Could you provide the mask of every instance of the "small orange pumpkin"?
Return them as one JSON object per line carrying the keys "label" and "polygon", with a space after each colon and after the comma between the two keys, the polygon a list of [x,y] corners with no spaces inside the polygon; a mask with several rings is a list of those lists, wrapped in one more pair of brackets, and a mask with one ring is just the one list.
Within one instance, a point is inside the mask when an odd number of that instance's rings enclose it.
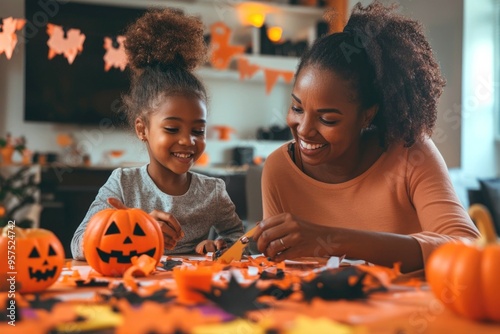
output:
{"label": "small orange pumpkin", "polygon": [[142,210],[135,208],[127,208],[116,199],[109,199],[108,202],[115,208],[104,209],[97,213],[90,219],[84,233],[83,242],[84,255],[89,265],[95,270],[101,274],[107,276],[121,276],[132,264],[131,258],[145,254],[155,259],[158,264],[163,253],[164,244],[162,231],[157,221],[151,216]]}
{"label": "small orange pumpkin", "polygon": [[0,283],[0,289],[3,291],[13,291],[23,293],[29,293],[43,291],[57,281],[65,262],[65,258],[64,249],[60,241],[53,232],[45,229],[36,228],[28,229],[23,229],[8,225],[2,229],[2,233],[0,237],[0,271],[2,276],[7,275]]}
{"label": "small orange pumpkin", "polygon": [[482,236],[476,244],[454,243],[448,243],[441,246],[432,253],[427,261],[426,268],[426,278],[435,296],[447,307],[460,315],[473,320],[483,320],[500,321],[500,286],[497,281],[500,276],[500,245],[497,241],[490,214],[484,206],[474,203],[469,210],[469,214],[476,224],[481,232]]}

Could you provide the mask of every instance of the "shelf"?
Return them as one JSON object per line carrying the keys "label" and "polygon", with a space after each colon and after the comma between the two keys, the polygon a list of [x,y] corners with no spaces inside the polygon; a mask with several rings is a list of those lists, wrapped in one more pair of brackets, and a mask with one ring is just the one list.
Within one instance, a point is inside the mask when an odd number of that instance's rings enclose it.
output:
{"label": "shelf", "polygon": [[[244,57],[248,59],[250,63],[265,68],[295,72],[300,58],[277,56],[269,56],[265,55],[263,56],[249,55],[245,54]],[[203,79],[216,79],[223,80],[240,81],[239,73],[236,69],[219,70],[209,67],[202,67],[195,72]],[[260,83],[264,82],[264,72],[260,69],[252,78],[248,79],[248,78],[241,80],[243,82],[256,82]],[[280,78],[277,83],[284,83]]]}

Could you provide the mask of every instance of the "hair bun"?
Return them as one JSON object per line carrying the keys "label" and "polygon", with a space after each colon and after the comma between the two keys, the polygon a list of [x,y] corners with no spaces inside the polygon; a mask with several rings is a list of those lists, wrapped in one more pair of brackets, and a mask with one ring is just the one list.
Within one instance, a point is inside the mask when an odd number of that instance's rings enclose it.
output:
{"label": "hair bun", "polygon": [[183,10],[168,8],[159,10],[149,10],[127,28],[125,35],[126,36],[125,47],[131,69],[135,71],[140,71],[145,68],[158,65],[177,66],[192,70],[204,62],[207,54],[207,46],[204,40],[203,35],[204,29],[202,21],[197,17],[185,15]]}

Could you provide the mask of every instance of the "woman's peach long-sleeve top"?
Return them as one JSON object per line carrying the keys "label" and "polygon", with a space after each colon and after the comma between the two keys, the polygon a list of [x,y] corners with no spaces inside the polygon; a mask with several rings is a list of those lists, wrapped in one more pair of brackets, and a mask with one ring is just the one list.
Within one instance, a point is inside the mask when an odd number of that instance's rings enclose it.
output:
{"label": "woman's peach long-sleeve top", "polygon": [[426,139],[408,148],[401,145],[393,145],[364,173],[349,181],[337,184],[324,183],[316,180],[303,173],[294,163],[287,152],[288,143],[280,147],[269,156],[264,165],[262,184],[264,218],[288,211],[301,219],[315,224],[361,230],[386,232],[409,235],[416,239],[421,246],[424,262],[436,247],[451,240],[474,239],[480,235],[458,198],[451,183],[445,162],[432,140]]}

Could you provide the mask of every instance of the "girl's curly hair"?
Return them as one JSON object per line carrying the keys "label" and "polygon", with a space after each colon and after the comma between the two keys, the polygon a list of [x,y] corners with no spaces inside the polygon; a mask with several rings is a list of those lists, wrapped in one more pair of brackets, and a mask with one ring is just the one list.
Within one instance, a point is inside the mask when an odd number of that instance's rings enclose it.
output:
{"label": "girl's curly hair", "polygon": [[160,10],[149,10],[127,28],[125,35],[126,39],[124,44],[131,73],[131,84],[129,93],[123,97],[127,112],[127,119],[132,127],[135,119],[140,116],[147,124],[149,114],[155,111],[164,96],[179,95],[186,95],[195,97],[207,102],[207,95],[204,84],[191,72],[206,60],[208,49],[203,36],[203,24],[199,18],[187,15],[181,10],[169,8]]}
{"label": "girl's curly hair", "polygon": [[[386,147],[395,142],[402,142],[409,147],[418,139],[431,135],[437,118],[437,104],[445,83],[430,46],[424,35],[422,25],[416,21],[395,12],[397,5],[385,6],[376,1],[364,8],[360,3],[355,5],[343,32],[334,33],[318,39],[303,56],[299,64],[297,74],[306,66],[313,66],[332,71],[351,83],[363,109],[378,104],[379,109],[371,124],[378,129],[382,145]],[[325,18],[330,22],[336,15],[332,12],[327,12]]]}

